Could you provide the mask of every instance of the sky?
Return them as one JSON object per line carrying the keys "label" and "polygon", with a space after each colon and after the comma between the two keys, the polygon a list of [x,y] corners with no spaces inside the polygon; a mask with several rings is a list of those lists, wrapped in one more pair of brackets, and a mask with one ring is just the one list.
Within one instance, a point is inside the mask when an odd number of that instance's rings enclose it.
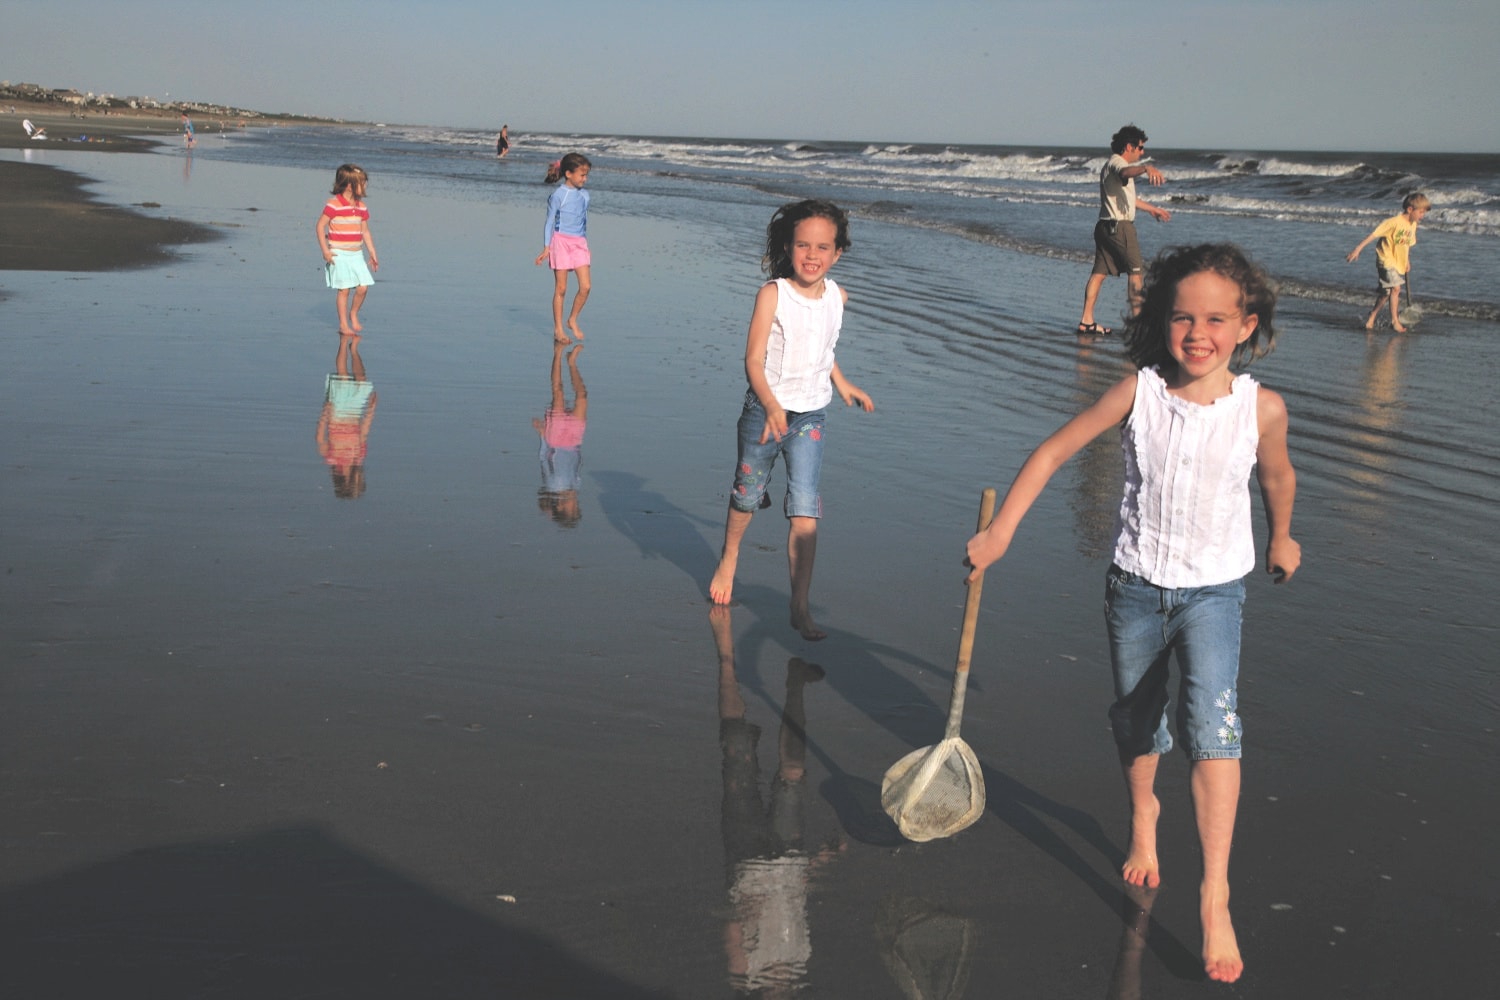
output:
{"label": "sky", "polygon": [[1500,4],[1492,0],[1195,0],[638,0],[561,0],[551,4],[508,0],[351,0],[330,4],[282,0],[7,0],[0,18],[0,81],[368,121],[526,131],[748,138],[1099,147],[1124,122],[1141,124],[1158,147],[1209,149],[1500,152]]}

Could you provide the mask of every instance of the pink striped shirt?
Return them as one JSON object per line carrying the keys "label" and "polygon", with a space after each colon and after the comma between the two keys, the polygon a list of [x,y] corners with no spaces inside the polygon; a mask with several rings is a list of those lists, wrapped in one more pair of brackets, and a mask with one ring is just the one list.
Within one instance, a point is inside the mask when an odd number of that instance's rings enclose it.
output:
{"label": "pink striped shirt", "polygon": [[331,219],[328,230],[328,240],[331,248],[341,250],[357,250],[362,246],[364,225],[368,222],[370,214],[368,208],[363,202],[351,201],[343,195],[339,195],[325,203],[323,215]]}

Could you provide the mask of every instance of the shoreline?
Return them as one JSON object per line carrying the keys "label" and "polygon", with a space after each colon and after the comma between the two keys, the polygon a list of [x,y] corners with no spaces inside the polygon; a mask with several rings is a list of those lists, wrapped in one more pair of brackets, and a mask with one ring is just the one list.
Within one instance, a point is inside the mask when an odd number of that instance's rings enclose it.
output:
{"label": "shoreline", "polygon": [[[102,202],[87,189],[93,181],[83,171],[54,165],[0,160],[0,212],[7,221],[6,238],[0,241],[0,271],[103,271],[146,267],[176,259],[175,247],[218,239],[221,235],[211,228],[179,220],[150,217],[127,206]],[[0,149],[39,150],[80,150],[104,153],[147,152],[178,136],[178,112],[146,112],[76,117],[41,105],[16,102],[3,104],[6,112],[0,115]],[[47,140],[29,140],[20,125],[24,118],[47,131]]]}
{"label": "shoreline", "polygon": [[[58,111],[45,105],[0,101],[0,149],[39,149],[57,147],[72,149],[81,147],[103,151],[145,151],[157,144],[148,134],[160,130],[164,136],[169,128],[176,134],[176,113],[169,119],[163,114],[136,112],[129,114],[92,114],[80,116]],[[31,139],[22,128],[23,120],[28,120],[48,134],[45,140]]]}
{"label": "shoreline", "polygon": [[44,164],[22,164],[0,161],[0,212],[7,220],[7,237],[0,241],[0,271],[105,271],[149,266],[175,259],[174,247],[218,239],[216,230],[182,220],[153,218],[126,207],[102,202],[86,189],[92,179],[71,170]]}

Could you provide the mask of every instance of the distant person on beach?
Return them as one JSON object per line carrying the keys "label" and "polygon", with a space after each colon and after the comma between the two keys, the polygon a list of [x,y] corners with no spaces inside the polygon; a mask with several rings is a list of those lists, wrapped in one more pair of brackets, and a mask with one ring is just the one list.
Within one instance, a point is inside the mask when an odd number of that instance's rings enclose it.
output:
{"label": "distant person on beach", "polygon": [[181,116],[181,124],[183,131],[186,146],[192,148],[196,143],[193,123],[185,111]]}
{"label": "distant person on beach", "polygon": [[502,158],[506,156],[510,147],[510,142],[508,138],[508,124],[502,126],[497,139],[497,156]]}
{"label": "distant person on beach", "polygon": [[325,264],[325,279],[328,287],[335,289],[340,335],[358,334],[363,328],[358,317],[369,287],[375,282],[371,272],[378,271],[379,263],[369,224],[370,214],[365,198],[368,182],[366,171],[354,164],[345,164],[337,168],[333,196],[325,205],[316,222],[315,233]]}
{"label": "distant person on beach", "polygon": [[1101,211],[1094,230],[1096,253],[1092,272],[1086,286],[1083,310],[1077,329],[1078,335],[1110,335],[1114,330],[1095,322],[1096,301],[1106,277],[1125,274],[1128,282],[1129,316],[1134,317],[1140,305],[1144,264],[1134,223],[1137,209],[1142,209],[1161,222],[1170,221],[1170,212],[1137,198],[1134,179],[1144,174],[1153,186],[1165,183],[1162,172],[1145,160],[1146,133],[1132,123],[1119,129],[1111,139],[1111,155],[1100,171]]}
{"label": "distant person on beach", "polygon": [[1265,568],[1279,583],[1290,579],[1300,566],[1301,549],[1290,533],[1296,481],[1287,446],[1288,418],[1283,398],[1230,367],[1265,354],[1274,346],[1275,291],[1267,275],[1230,244],[1173,248],[1156,259],[1148,274],[1141,309],[1126,324],[1126,352],[1137,369],[1044,441],[1023,464],[991,525],[967,542],[970,583],[1005,554],[1024,515],[1060,466],[1097,436],[1119,427],[1125,462],[1125,483],[1104,600],[1116,699],[1108,712],[1131,807],[1129,846],[1122,873],[1129,885],[1154,889],[1161,882],[1155,838],[1160,804],[1153,791],[1158,760],[1170,750],[1168,662],[1175,651],[1180,678],[1175,716],[1178,738],[1186,752],[1203,866],[1200,897],[1204,965],[1208,978],[1232,983],[1244,968],[1229,912],[1229,858],[1239,793],[1242,726],[1236,700],[1244,577],[1256,565],[1248,476],[1255,469],[1268,525]]}
{"label": "distant person on beach", "polygon": [[1399,302],[1402,288],[1410,269],[1410,248],[1415,245],[1418,225],[1430,209],[1430,200],[1420,192],[1406,195],[1401,213],[1383,221],[1347,255],[1346,260],[1352,263],[1371,242],[1376,242],[1376,257],[1378,286],[1374,306],[1363,326],[1372,331],[1381,308],[1388,302],[1393,330],[1404,333],[1407,329],[1399,319]]}
{"label": "distant person on beach", "polygon": [[[542,480],[537,506],[561,527],[574,527],[582,518],[578,494],[581,483],[581,449],[587,426],[588,394],[577,362],[584,345],[569,348],[564,342],[554,342],[550,374],[551,398],[542,418],[531,421],[540,438],[539,458]],[[562,372],[565,351],[569,378],[574,395],[573,405],[567,405]]]}
{"label": "distant person on beach", "polygon": [[847,295],[827,274],[850,243],[846,213],[828,201],[809,200],[781,206],[768,224],[763,269],[771,279],[757,293],[747,338],[745,369],[749,386],[738,423],[738,455],[720,560],[709,587],[713,604],[730,604],[741,542],[756,509],[771,504],[766,492],[775,460],[781,456],[787,481],[783,507],[789,523],[787,550],[791,590],[790,623],[805,639],[816,641],[827,637],[811,616],[809,598],[822,505],[819,489],[826,407],[836,390],[846,406],[858,405],[867,412],[875,409],[869,395],[847,380],[834,358]]}
{"label": "distant person on beach", "polygon": [[555,342],[569,343],[569,333],[564,329],[563,312],[569,273],[576,274],[578,286],[567,321],[567,329],[579,342],[585,338],[577,323],[578,317],[589,296],[591,288],[591,256],[586,236],[589,193],[585,188],[591,167],[590,161],[581,153],[571,152],[549,166],[544,183],[558,184],[549,197],[544,228],[544,248],[534,262],[538,265],[550,261],[555,280],[552,308]]}

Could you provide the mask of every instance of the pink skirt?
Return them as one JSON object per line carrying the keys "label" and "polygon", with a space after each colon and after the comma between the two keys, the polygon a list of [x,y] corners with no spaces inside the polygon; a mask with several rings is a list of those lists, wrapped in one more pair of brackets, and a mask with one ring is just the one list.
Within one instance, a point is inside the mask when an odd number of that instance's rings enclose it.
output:
{"label": "pink skirt", "polygon": [[554,233],[550,245],[549,263],[553,270],[564,271],[591,266],[591,257],[586,237],[558,233]]}

